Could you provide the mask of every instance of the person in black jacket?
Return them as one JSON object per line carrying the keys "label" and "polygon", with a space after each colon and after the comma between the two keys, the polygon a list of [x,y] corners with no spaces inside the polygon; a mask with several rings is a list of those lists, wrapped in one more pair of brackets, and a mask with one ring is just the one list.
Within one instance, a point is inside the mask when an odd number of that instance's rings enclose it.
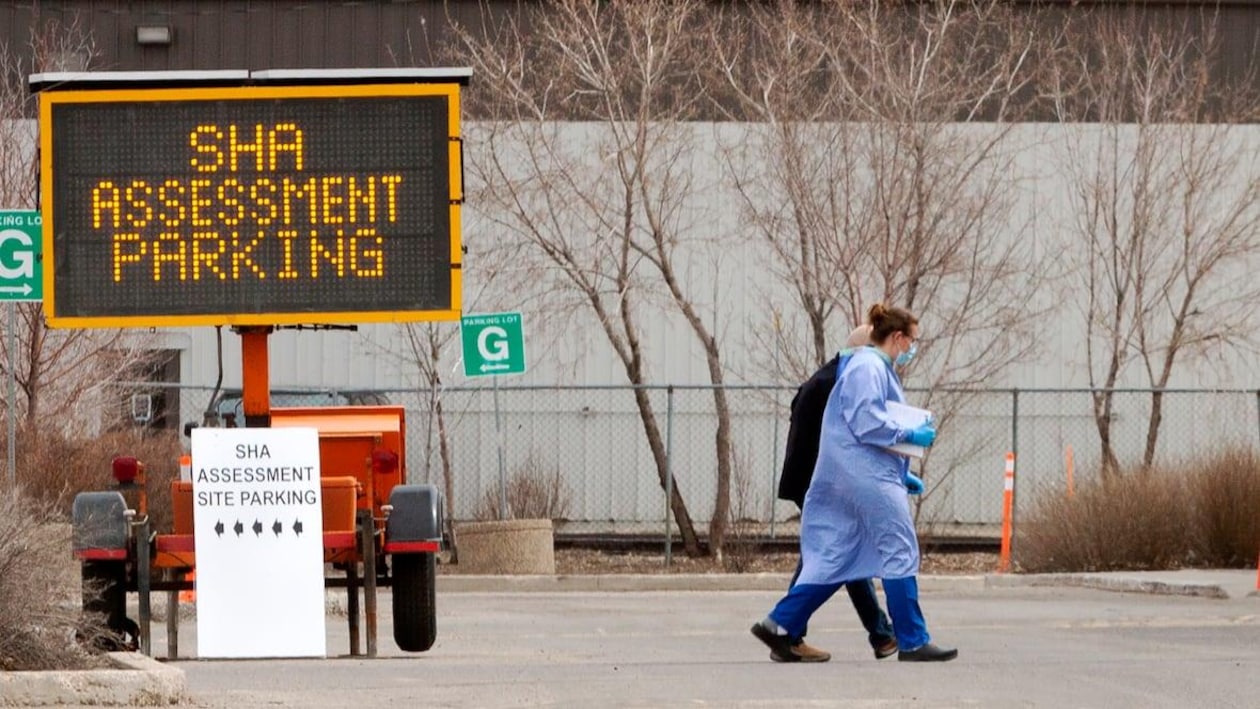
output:
{"label": "person in black jacket", "polygon": [[[865,325],[852,330],[845,348],[819,369],[799,388],[791,403],[791,413],[784,462],[778,489],[778,499],[791,500],[801,510],[812,477],[819,450],[824,409],[840,369],[854,349],[869,344],[871,326]],[[872,580],[846,584],[846,590],[867,634],[877,660],[896,654],[898,648],[890,620],[879,604]],[[826,662],[831,654],[804,643],[804,632],[792,642],[793,658],[778,657],[773,651],[770,659],[781,662]],[[800,574],[801,566],[799,561],[790,587]]]}

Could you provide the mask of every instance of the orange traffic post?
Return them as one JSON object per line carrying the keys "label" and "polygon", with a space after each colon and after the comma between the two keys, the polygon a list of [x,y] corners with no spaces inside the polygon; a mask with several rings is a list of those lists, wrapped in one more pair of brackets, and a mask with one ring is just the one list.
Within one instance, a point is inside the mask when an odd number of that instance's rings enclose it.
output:
{"label": "orange traffic post", "polygon": [[[196,600],[195,586],[194,589],[181,590],[178,595],[179,601],[183,603],[194,603]],[[184,580],[195,582],[196,575],[195,570],[190,570],[184,574]]]}
{"label": "orange traffic post", "polygon": [[250,427],[270,427],[269,363],[268,338],[272,331],[272,327],[239,327],[238,331],[241,337],[242,349],[242,400],[245,418],[245,426]]}
{"label": "orange traffic post", "polygon": [[1013,505],[1015,458],[1014,454],[1007,452],[1005,459],[1003,506],[1003,516],[999,568],[999,572],[1009,571],[1011,551],[1011,539],[1013,523]]}

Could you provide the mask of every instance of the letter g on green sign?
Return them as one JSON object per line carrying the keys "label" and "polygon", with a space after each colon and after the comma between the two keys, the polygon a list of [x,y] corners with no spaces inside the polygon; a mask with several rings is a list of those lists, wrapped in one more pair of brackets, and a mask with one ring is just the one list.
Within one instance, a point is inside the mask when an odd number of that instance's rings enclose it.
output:
{"label": "letter g on green sign", "polygon": [[485,328],[478,333],[477,340],[478,353],[487,361],[502,361],[509,357],[509,351],[507,341],[507,333],[505,329],[495,326]]}
{"label": "letter g on green sign", "polygon": [[32,245],[32,240],[25,232],[13,229],[0,231],[0,254],[4,254],[4,249],[7,242],[14,240],[24,248],[17,248],[12,250],[9,258],[0,259],[0,278],[6,279],[29,278],[34,275],[34,261],[35,255],[33,250],[29,250]]}

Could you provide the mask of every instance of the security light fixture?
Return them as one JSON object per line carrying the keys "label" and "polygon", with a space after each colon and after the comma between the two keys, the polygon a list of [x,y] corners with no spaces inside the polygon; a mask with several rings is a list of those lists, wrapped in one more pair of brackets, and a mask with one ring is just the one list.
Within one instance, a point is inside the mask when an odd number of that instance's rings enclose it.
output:
{"label": "security light fixture", "polygon": [[164,25],[141,25],[136,27],[136,40],[139,45],[170,45],[172,42],[172,32],[171,27]]}

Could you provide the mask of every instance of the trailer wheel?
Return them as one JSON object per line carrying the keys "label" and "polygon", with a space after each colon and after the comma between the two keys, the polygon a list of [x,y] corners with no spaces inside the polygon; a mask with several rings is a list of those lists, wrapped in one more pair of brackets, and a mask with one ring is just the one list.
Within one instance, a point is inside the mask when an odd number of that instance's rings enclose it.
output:
{"label": "trailer wheel", "polygon": [[436,555],[431,553],[392,554],[392,569],[393,575],[392,596],[395,642],[401,650],[411,652],[422,652],[431,648],[436,638]]}
{"label": "trailer wheel", "polygon": [[113,651],[134,650],[138,644],[138,627],[134,621],[126,617],[126,562],[114,561],[83,561],[82,566],[82,606],[85,613],[97,616],[104,622],[104,632],[80,632],[80,640],[101,651]]}

